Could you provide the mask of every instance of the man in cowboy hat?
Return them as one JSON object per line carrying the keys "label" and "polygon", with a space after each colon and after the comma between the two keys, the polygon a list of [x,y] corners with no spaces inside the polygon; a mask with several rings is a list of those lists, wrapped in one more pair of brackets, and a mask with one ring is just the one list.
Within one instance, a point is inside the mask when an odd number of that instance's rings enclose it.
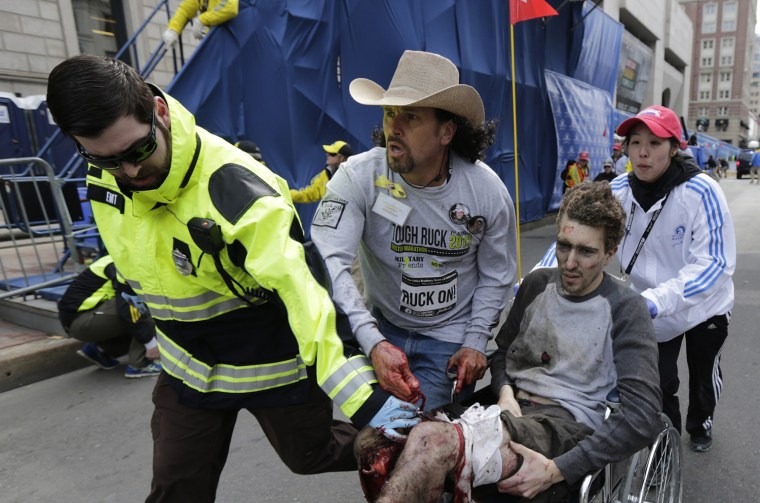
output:
{"label": "man in cowboy hat", "polygon": [[[480,160],[493,140],[495,124],[484,122],[484,106],[476,89],[459,83],[458,68],[445,57],[428,52],[404,51],[387,91],[369,79],[354,79],[349,88],[350,94],[359,104],[383,106],[383,130],[372,133],[377,148],[350,158],[327,184],[327,192],[314,217],[311,232],[332,276],[334,302],[346,312],[362,349],[371,357],[381,386],[407,401],[426,397],[425,408],[431,410],[451,401],[452,393],[468,394],[487,369],[485,347],[505,305],[516,268],[515,216],[511,197],[499,177]],[[355,287],[349,268],[358,251],[369,309]],[[453,385],[446,371],[456,375]]]}

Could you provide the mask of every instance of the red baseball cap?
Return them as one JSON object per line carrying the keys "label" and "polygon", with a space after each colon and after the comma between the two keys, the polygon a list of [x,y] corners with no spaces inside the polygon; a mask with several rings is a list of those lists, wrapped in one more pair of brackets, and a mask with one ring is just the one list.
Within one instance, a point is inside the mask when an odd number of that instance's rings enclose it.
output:
{"label": "red baseball cap", "polygon": [[616,143],[616,144],[613,145],[613,151],[622,151],[622,147],[621,145]]}
{"label": "red baseball cap", "polygon": [[588,161],[589,159],[589,153],[585,151],[581,151],[578,156],[578,160],[584,160]]}
{"label": "red baseball cap", "polygon": [[637,124],[642,123],[655,135],[664,138],[674,138],[680,142],[680,148],[686,148],[686,143],[682,137],[682,130],[679,119],[673,111],[665,107],[661,106],[653,105],[642,110],[635,116],[625,120],[617,127],[616,132],[619,136],[627,136],[630,130]]}

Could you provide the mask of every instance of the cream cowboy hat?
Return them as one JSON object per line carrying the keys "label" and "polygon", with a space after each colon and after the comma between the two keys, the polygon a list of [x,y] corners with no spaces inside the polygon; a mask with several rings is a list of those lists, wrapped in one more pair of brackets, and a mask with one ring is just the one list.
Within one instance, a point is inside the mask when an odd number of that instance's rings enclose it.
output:
{"label": "cream cowboy hat", "polygon": [[373,81],[363,78],[354,79],[348,88],[353,99],[361,104],[387,106],[410,106],[439,108],[460,116],[467,120],[471,126],[476,127],[482,124],[485,119],[484,107],[480,95],[473,87],[459,83],[459,73],[455,65],[449,60],[437,54],[427,52],[406,50],[402,55],[387,91]]}

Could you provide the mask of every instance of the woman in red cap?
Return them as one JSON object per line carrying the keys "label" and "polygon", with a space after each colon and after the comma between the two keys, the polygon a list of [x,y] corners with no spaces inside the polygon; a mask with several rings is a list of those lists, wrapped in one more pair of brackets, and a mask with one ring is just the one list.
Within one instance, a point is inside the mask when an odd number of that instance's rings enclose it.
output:
{"label": "woman in red cap", "polygon": [[626,177],[619,177],[611,183],[612,190],[628,212],[626,235],[618,250],[621,267],[630,278],[632,287],[646,299],[658,339],[660,355],[659,365],[664,412],[680,432],[681,416],[677,393],[679,385],[677,361],[682,341],[685,337],[689,374],[689,404],[685,427],[690,436],[690,448],[697,452],[705,452],[711,448],[713,415],[722,387],[722,375],[719,363],[734,299],[733,275],[736,255],[734,228],[724,195],[717,183],[701,171],[692,158],[679,153],[685,146],[679,121],[673,110],[660,106],[651,106],[618,125],[617,134],[624,137],[623,145],[632,164],[632,172]]}

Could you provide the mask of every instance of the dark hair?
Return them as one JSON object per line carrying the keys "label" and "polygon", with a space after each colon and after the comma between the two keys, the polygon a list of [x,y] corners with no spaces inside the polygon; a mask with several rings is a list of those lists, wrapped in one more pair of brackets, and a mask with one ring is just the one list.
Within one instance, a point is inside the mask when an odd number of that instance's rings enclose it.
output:
{"label": "dark hair", "polygon": [[[681,145],[680,140],[673,137],[669,137],[667,138],[672,147],[670,148],[674,148],[678,151],[680,151],[680,147]],[[625,155],[628,155],[629,136],[626,136],[621,144],[623,148]]]}
{"label": "dark hair", "polygon": [[68,136],[96,137],[120,118],[127,116],[132,116],[142,123],[150,125],[154,108],[153,92],[137,71],[124,62],[105,57],[88,55],[80,55],[65,60],[54,68],[48,77],[47,102],[51,115],[64,134]]}
{"label": "dark hair", "polygon": [[[494,121],[486,121],[483,125],[476,128],[472,127],[467,120],[450,112],[441,109],[435,108],[436,119],[441,123],[452,120],[457,127],[456,132],[450,146],[453,151],[472,162],[484,159],[486,150],[494,143],[495,131],[498,124]],[[371,138],[373,145],[381,147],[386,147],[384,130],[380,127],[376,127],[371,134]]]}
{"label": "dark hair", "polygon": [[626,217],[626,213],[618,200],[614,197],[607,181],[599,182],[582,184],[570,189],[564,194],[556,220],[558,232],[561,220],[565,215],[569,220],[574,220],[583,225],[596,228],[604,228],[604,251],[608,252],[620,243],[623,236]]}

